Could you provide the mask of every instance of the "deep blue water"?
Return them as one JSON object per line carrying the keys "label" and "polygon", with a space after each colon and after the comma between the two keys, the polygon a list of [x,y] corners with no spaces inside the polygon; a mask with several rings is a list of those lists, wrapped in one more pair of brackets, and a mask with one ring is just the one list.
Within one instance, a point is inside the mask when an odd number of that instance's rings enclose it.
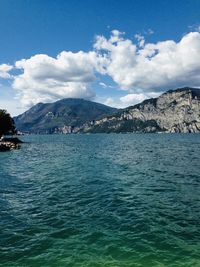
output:
{"label": "deep blue water", "polygon": [[0,154],[0,267],[66,267],[76,267],[80,266],[103,267],[200,267],[200,135],[152,134],[96,134],[94,135],[70,135],[26,136],[21,138],[31,143],[23,144],[21,149]]}

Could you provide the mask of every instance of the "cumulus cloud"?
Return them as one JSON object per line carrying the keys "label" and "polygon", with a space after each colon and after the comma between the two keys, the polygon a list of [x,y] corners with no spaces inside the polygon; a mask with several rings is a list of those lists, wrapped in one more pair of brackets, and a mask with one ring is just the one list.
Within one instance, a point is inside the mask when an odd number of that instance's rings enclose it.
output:
{"label": "cumulus cloud", "polygon": [[54,58],[44,54],[36,55],[28,59],[23,59],[16,62],[15,67],[21,70],[22,74],[15,76],[12,87],[16,90],[21,101],[25,106],[30,106],[39,102],[44,102],[53,101],[61,98],[70,97],[84,98],[91,99],[95,94],[91,89],[91,84],[95,79],[94,69],[102,71],[101,66],[102,58],[99,59],[96,53],[92,51],[87,53],[81,51],[77,53],[68,52],[64,51]]}
{"label": "cumulus cloud", "polygon": [[144,100],[145,99],[145,95],[141,93],[139,94],[128,94],[120,98],[121,102],[127,106],[135,104]]}
{"label": "cumulus cloud", "polygon": [[[171,89],[184,86],[189,86],[200,87],[200,32],[196,31],[185,34],[178,42],[171,40],[153,43],[147,42],[142,34],[135,34],[135,41],[126,38],[124,33],[114,29],[108,39],[104,36],[97,36],[92,51],[86,52],[80,51],[76,53],[68,51],[63,51],[55,57],[51,57],[45,54],[41,54],[35,55],[27,59],[23,59],[16,62],[14,67],[6,64],[0,65],[0,77],[7,79],[12,78],[12,87],[16,90],[18,98],[24,106],[30,106],[39,102],[51,102],[62,98],[69,97],[92,99],[95,97],[95,93],[92,89],[92,85],[98,74],[98,79],[99,85],[103,88],[117,88],[117,90],[125,90],[128,94],[120,98],[111,97],[107,99],[107,103],[114,106],[123,107],[137,103],[149,97],[154,97],[153,93],[157,94],[167,89]],[[116,84],[107,85],[101,79],[101,75],[105,75],[111,77]],[[14,68],[21,72],[15,75],[8,74]],[[153,33],[151,29],[145,35]]]}
{"label": "cumulus cloud", "polygon": [[128,94],[119,98],[110,97],[106,99],[104,103],[113,107],[122,108],[123,108],[134,105],[143,101],[146,99],[158,97],[161,93],[162,92],[151,92],[147,93],[134,93]]}
{"label": "cumulus cloud", "polygon": [[6,64],[1,64],[0,67],[0,78],[7,79],[11,78],[11,75],[9,74],[9,70],[10,72],[13,68],[13,66]]}
{"label": "cumulus cloud", "polygon": [[130,39],[125,39],[121,33],[115,30],[112,33],[110,38],[108,39],[103,36],[97,36],[94,47],[99,54],[107,60],[104,63],[104,73],[112,77],[113,79],[122,89],[140,93],[155,90],[155,91],[187,85],[200,87],[200,32],[191,32],[187,34],[178,42],[170,40],[154,43],[145,43],[144,37],[140,35],[136,35],[137,43],[133,43]]}

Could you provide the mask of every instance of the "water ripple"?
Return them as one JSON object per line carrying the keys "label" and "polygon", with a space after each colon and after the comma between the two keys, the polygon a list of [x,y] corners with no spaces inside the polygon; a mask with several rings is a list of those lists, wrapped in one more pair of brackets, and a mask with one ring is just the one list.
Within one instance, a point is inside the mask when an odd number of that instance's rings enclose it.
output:
{"label": "water ripple", "polygon": [[200,267],[200,261],[200,189],[199,151],[200,145],[200,135],[141,135],[137,134],[117,135],[96,135],[42,136],[27,136],[23,137],[30,144],[24,144],[22,149],[8,153],[0,154],[0,267],[35,267],[39,266],[52,267],[81,267],[183,267]]}

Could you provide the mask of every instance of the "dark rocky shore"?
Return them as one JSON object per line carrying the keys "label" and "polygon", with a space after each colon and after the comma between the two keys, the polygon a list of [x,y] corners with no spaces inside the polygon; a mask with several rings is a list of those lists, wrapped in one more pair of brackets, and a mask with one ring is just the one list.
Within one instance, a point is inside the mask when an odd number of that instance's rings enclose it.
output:
{"label": "dark rocky shore", "polygon": [[11,151],[9,150],[19,149],[21,147],[20,144],[21,143],[23,143],[20,139],[16,138],[1,138],[0,141],[0,152]]}

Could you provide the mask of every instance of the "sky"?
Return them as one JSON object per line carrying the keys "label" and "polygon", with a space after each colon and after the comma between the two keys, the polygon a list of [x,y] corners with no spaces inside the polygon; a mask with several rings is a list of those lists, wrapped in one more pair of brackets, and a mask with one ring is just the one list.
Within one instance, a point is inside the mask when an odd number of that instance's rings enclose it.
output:
{"label": "sky", "polygon": [[100,1],[80,0],[0,0],[0,108],[4,108],[12,115],[20,114],[38,102],[51,102],[68,97],[82,98],[117,107],[124,107],[138,103],[147,98],[156,97],[166,90],[187,86],[200,87],[200,0],[105,0]]}

